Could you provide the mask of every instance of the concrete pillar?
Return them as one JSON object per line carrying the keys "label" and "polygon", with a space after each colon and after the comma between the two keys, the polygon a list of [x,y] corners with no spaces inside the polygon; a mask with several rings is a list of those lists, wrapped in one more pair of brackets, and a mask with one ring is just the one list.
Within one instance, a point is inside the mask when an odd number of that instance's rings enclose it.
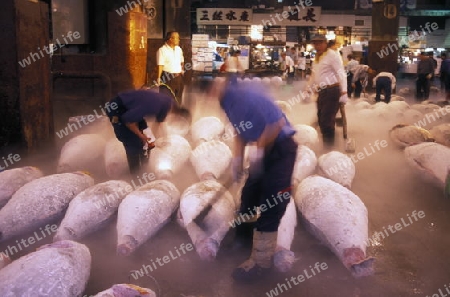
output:
{"label": "concrete pillar", "polygon": [[400,0],[387,0],[379,2],[373,2],[372,15],[372,38],[369,42],[369,66],[378,72],[385,71],[393,73],[394,77],[396,75],[398,66],[397,62],[399,47],[397,39],[398,39],[399,24]]}
{"label": "concrete pillar", "polygon": [[130,12],[122,16],[113,11],[108,14],[108,29],[109,51],[108,56],[109,72],[112,82],[112,95],[125,89],[133,89],[142,87],[146,83],[147,55],[147,18],[145,14],[141,12]]}
{"label": "concrete pillar", "polygon": [[33,2],[26,0],[4,0],[0,12],[1,25],[0,36],[2,43],[0,51],[0,145],[19,144],[31,151],[46,143],[53,136],[53,124],[50,100],[51,85],[50,74],[50,57],[48,53],[49,33],[48,5],[42,2]]}

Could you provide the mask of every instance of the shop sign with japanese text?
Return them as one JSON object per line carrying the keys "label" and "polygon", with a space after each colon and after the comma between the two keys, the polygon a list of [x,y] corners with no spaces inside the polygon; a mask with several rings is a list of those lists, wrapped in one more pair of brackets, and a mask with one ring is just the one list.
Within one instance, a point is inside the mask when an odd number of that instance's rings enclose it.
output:
{"label": "shop sign with japanese text", "polygon": [[197,8],[197,25],[207,25],[209,24],[214,25],[252,25],[252,20],[253,14],[252,9],[221,8]]}

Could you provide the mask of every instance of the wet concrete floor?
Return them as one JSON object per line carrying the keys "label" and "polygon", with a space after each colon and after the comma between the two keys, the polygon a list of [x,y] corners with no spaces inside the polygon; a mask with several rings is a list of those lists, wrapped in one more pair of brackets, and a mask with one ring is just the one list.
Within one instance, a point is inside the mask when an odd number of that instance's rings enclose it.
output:
{"label": "wet concrete floor", "polygon": [[[352,109],[348,107],[349,127],[349,137],[355,138],[358,152],[369,151],[376,140],[387,140],[388,146],[372,153],[356,163],[356,175],[351,190],[358,195],[367,207],[369,216],[369,236],[386,229],[391,225],[402,222],[402,229],[378,241],[367,249],[367,255],[376,258],[374,276],[355,279],[332,252],[307,232],[299,219],[291,249],[298,259],[291,271],[286,273],[273,273],[252,284],[241,284],[234,282],[230,275],[233,269],[248,257],[250,250],[233,249],[234,229],[230,231],[222,243],[216,262],[202,262],[194,251],[187,252],[145,276],[134,279],[131,273],[159,258],[175,252],[181,245],[191,243],[187,233],[173,220],[128,258],[116,256],[116,239],[115,222],[81,241],[89,247],[92,255],[91,275],[85,291],[87,297],[118,283],[131,283],[152,289],[161,297],[201,296],[206,297],[226,297],[293,296],[318,297],[333,296],[352,297],[405,296],[430,296],[446,291],[446,286],[450,286],[450,237],[446,228],[450,228],[450,200],[444,199],[443,190],[425,182],[407,165],[403,152],[390,141],[388,133],[390,123],[380,122],[356,122]],[[44,150],[23,159],[17,166],[33,165],[42,168],[47,175],[55,172],[58,153]],[[293,105],[289,117],[293,124],[312,124],[315,120],[315,104],[301,104]],[[197,103],[195,116],[218,115],[215,102],[207,101],[201,93],[193,93]],[[188,164],[183,171],[174,178],[180,191],[197,181],[193,168]],[[305,82],[296,82],[293,88],[283,87],[273,91],[276,100],[289,100]],[[47,237],[35,245],[14,255],[13,260],[31,251],[41,245],[52,241]],[[310,267],[317,263],[327,263],[327,269],[313,276]],[[337,127],[338,139],[335,148],[343,153],[342,128]],[[415,211],[424,211],[425,217],[412,222],[407,219]],[[306,277],[305,281],[297,284],[289,280],[302,274]],[[14,239],[0,244],[0,251],[15,243]],[[404,80],[399,83],[414,90],[413,81]],[[406,97],[409,104],[414,102],[411,95]],[[435,93],[431,100],[438,100],[440,95]],[[104,181],[105,177],[97,177],[97,181]],[[277,296],[272,290],[278,287]],[[316,151],[320,157],[320,147]]]}

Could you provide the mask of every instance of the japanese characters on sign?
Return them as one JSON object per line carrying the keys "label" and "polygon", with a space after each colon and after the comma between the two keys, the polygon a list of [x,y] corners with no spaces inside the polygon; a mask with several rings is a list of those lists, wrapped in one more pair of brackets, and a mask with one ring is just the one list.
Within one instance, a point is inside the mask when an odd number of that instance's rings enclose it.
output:
{"label": "japanese characters on sign", "polygon": [[223,8],[197,8],[197,24],[202,25],[212,24],[217,25],[251,25],[253,16],[252,9]]}

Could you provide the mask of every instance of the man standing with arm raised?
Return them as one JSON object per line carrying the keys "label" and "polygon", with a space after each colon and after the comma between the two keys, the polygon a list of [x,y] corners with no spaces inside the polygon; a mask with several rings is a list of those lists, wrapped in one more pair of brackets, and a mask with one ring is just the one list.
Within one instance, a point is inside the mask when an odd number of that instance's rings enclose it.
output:
{"label": "man standing with arm raised", "polygon": [[347,100],[347,82],[346,73],[340,58],[332,49],[327,49],[327,40],[325,36],[321,35],[316,35],[311,40],[316,51],[317,51],[314,62],[312,74],[309,82],[307,88],[308,89],[318,93],[317,106],[318,123],[322,134],[323,140],[324,148],[329,148],[334,145],[335,133],[335,121],[336,115],[339,109],[339,104],[345,104]]}

